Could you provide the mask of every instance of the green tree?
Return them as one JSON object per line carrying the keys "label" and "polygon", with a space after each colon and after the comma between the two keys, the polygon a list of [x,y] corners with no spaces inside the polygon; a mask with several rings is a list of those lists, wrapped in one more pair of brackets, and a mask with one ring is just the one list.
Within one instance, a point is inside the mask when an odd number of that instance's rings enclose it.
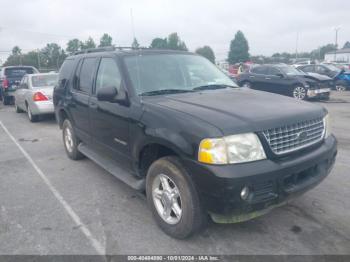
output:
{"label": "green tree", "polygon": [[41,65],[43,67],[47,69],[52,69],[50,70],[56,69],[58,70],[64,59],[65,59],[66,55],[64,51],[58,44],[54,43],[49,43],[40,51]]}
{"label": "green tree", "polygon": [[104,33],[102,37],[100,38],[100,42],[99,47],[104,47],[113,45],[112,44],[112,38],[109,34],[105,33]]}
{"label": "green tree", "polygon": [[96,45],[92,37],[89,37],[86,41],[82,43],[81,48],[82,50],[92,48],[96,48]]}
{"label": "green tree", "polygon": [[12,49],[12,55],[18,56],[21,55],[21,50],[18,46],[14,46]]}
{"label": "green tree", "polygon": [[79,51],[80,51],[81,45],[82,47],[82,42],[78,39],[73,39],[68,41],[66,51],[69,53],[73,53]]}
{"label": "green tree", "polygon": [[134,38],[133,43],[132,41],[131,47],[136,49],[140,47],[140,46],[136,38]]}
{"label": "green tree", "polygon": [[167,49],[168,44],[167,43],[167,39],[165,38],[166,39],[158,38],[154,38],[151,43],[150,48],[161,49]]}
{"label": "green tree", "polygon": [[176,32],[174,32],[169,35],[167,39],[167,48],[169,49],[178,50],[182,50],[186,51],[188,50],[185,43],[182,41]]}
{"label": "green tree", "polygon": [[249,47],[248,42],[244,35],[242,31],[239,30],[235,35],[234,39],[232,40],[230,44],[230,48],[228,56],[228,63],[233,64],[241,62],[245,62],[250,59],[249,58]]}
{"label": "green tree", "polygon": [[343,49],[348,48],[350,48],[350,42],[348,41],[344,44]]}
{"label": "green tree", "polygon": [[204,47],[197,48],[195,52],[200,55],[206,58],[210,61],[215,64],[215,55],[211,47],[209,46],[202,46]]}

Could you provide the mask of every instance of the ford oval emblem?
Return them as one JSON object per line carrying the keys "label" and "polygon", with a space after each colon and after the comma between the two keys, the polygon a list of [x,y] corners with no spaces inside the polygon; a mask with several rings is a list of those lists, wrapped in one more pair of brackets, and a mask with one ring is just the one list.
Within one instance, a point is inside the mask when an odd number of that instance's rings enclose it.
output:
{"label": "ford oval emblem", "polygon": [[307,137],[307,132],[305,131],[298,133],[296,138],[298,139],[296,140],[302,141],[306,139]]}

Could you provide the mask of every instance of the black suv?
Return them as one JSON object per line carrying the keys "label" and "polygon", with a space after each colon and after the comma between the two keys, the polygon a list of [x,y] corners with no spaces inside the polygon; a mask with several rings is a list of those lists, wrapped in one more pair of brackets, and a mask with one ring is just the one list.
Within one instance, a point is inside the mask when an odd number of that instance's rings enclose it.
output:
{"label": "black suv", "polygon": [[149,205],[158,224],[167,234],[177,238],[185,238],[205,224],[209,214],[216,223],[228,223],[244,221],[258,216],[315,186],[329,174],[337,153],[336,139],[330,132],[327,110],[319,106],[285,97],[238,87],[214,65],[203,57],[187,52],[160,50],[124,50],[111,51],[97,50],[71,56],[66,59],[60,70],[58,86],[54,90],[55,115],[63,134],[64,146],[69,157],[75,160],[86,156],[132,187],[146,193]]}
{"label": "black suv", "polygon": [[237,76],[237,81],[240,86],[243,86],[258,90],[280,94],[293,97],[297,99],[304,100],[308,98],[316,98],[328,100],[329,98],[333,82],[331,78],[317,74],[311,75],[306,74],[299,70],[287,65],[262,65],[253,67],[248,71]]}
{"label": "black suv", "polygon": [[35,68],[31,66],[6,66],[1,69],[0,74],[0,96],[2,97],[4,105],[8,105],[12,103],[14,98],[14,92],[19,85],[19,84],[21,80],[24,75],[29,74],[39,73],[39,71]]}

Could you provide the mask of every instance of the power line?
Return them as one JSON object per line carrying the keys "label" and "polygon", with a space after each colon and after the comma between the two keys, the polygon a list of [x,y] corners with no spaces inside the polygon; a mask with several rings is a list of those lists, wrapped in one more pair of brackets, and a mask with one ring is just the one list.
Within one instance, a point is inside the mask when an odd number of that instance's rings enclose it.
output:
{"label": "power line", "polygon": [[3,26],[1,27],[0,28],[0,32],[4,30],[4,29],[8,31],[18,31],[30,33],[35,34],[39,34],[48,36],[64,38],[77,38],[77,36],[65,35],[57,34],[42,32],[34,31],[23,29],[16,28],[14,27]]}

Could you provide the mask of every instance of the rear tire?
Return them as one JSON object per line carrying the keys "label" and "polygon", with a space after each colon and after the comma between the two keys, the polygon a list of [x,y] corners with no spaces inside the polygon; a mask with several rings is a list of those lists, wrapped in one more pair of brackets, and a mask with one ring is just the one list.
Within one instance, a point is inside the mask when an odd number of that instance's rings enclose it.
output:
{"label": "rear tire", "polygon": [[39,116],[37,115],[33,115],[31,111],[29,106],[27,104],[27,114],[30,121],[31,122],[33,123],[38,121],[39,120]]}
{"label": "rear tire", "polygon": [[156,160],[150,167],[147,174],[146,183],[146,191],[148,203],[152,211],[154,217],[159,227],[167,234],[172,237],[179,239],[183,239],[187,238],[197,231],[205,224],[207,217],[203,211],[197,191],[192,180],[177,157],[170,156]]}
{"label": "rear tire", "polygon": [[4,96],[3,99],[3,104],[6,105],[10,105],[10,99],[11,101],[10,97],[6,96]]}
{"label": "rear tire", "polygon": [[248,88],[252,88],[252,84],[248,81],[244,81],[241,86],[242,87]]}
{"label": "rear tire", "polygon": [[23,110],[19,108],[17,104],[15,102],[15,109],[16,113],[23,113]]}
{"label": "rear tire", "polygon": [[69,158],[73,160],[78,160],[84,158],[84,155],[78,150],[78,146],[80,142],[75,133],[71,123],[69,119],[65,119],[63,123],[62,128],[63,141],[66,152]]}
{"label": "rear tire", "polygon": [[335,87],[336,91],[342,92],[347,90],[347,86],[341,81],[340,82],[336,82]]}

